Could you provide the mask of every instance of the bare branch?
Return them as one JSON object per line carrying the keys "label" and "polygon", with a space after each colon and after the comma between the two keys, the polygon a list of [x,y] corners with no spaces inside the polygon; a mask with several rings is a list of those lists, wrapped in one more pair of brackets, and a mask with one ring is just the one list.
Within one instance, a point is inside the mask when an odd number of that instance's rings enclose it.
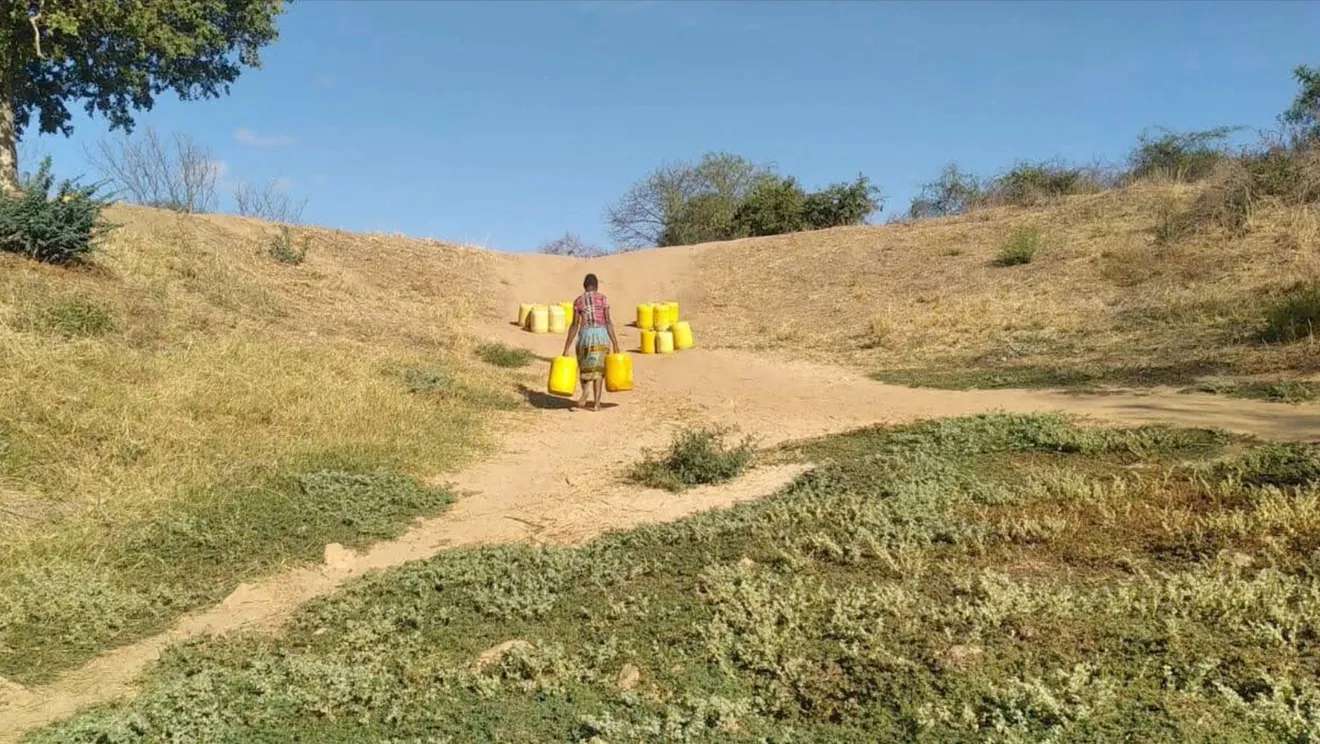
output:
{"label": "bare branch", "polygon": [[220,170],[209,149],[183,134],[173,135],[171,143],[165,142],[154,129],[147,127],[139,136],[99,141],[94,150],[88,152],[88,159],[103,177],[113,182],[128,199],[141,204],[190,213],[208,211],[214,206]]}

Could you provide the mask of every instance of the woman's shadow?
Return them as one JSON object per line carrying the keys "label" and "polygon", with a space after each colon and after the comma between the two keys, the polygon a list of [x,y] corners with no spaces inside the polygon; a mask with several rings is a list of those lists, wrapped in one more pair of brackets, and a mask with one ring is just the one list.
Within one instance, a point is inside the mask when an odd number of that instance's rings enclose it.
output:
{"label": "woman's shadow", "polygon": [[[520,385],[519,390],[528,403],[536,408],[544,410],[572,410],[577,407],[576,400],[572,398],[562,397],[549,394],[541,390],[532,388],[526,385]],[[617,407],[616,403],[604,402],[600,405],[602,410]]]}

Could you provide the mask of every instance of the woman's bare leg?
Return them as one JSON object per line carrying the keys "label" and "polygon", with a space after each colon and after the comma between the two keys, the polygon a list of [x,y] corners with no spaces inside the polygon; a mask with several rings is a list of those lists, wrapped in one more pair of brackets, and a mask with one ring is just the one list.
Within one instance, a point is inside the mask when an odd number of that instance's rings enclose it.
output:
{"label": "woman's bare leg", "polygon": [[593,383],[595,398],[593,409],[598,411],[601,405],[603,394],[603,388],[604,380],[598,377]]}

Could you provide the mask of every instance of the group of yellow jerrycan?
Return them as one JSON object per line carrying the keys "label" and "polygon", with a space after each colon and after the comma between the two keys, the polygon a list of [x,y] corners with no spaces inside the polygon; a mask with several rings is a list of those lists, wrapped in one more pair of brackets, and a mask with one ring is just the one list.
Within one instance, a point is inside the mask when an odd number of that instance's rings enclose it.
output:
{"label": "group of yellow jerrycan", "polygon": [[693,348],[694,344],[693,333],[689,322],[680,320],[680,312],[679,303],[672,301],[667,302],[647,303],[637,305],[635,325],[641,330],[641,340],[640,349],[642,354],[667,354]]}
{"label": "group of yellow jerrycan", "polygon": [[572,323],[573,319],[573,303],[569,301],[549,304],[520,304],[518,314],[518,325],[526,331],[539,334],[552,333],[565,333]]}
{"label": "group of yellow jerrycan", "polygon": [[[570,397],[574,394],[578,381],[578,363],[576,358],[571,356],[558,356],[552,361],[548,385],[548,389],[551,394]],[[607,354],[605,361],[605,387],[608,392],[621,392],[633,390],[633,367],[631,358],[627,353]]]}

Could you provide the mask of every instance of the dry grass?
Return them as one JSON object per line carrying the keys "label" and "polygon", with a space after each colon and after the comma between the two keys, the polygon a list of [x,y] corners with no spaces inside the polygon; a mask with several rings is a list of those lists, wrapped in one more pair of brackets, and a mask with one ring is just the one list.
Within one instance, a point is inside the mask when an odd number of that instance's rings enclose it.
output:
{"label": "dry grass", "polygon": [[[67,601],[70,618],[48,617],[53,636],[78,626],[80,614],[96,617],[155,600],[119,574],[97,574],[96,555],[111,555],[129,538],[164,520],[190,519],[199,494],[215,488],[245,490],[297,478],[311,464],[351,463],[353,471],[385,470],[423,481],[458,466],[482,445],[488,411],[513,404],[506,380],[475,359],[463,330],[471,317],[491,311],[463,279],[480,274],[492,255],[426,242],[298,228],[294,239],[312,246],[302,265],[282,265],[267,254],[276,227],[252,220],[219,216],[187,217],[149,209],[119,207],[108,216],[121,225],[91,265],[67,270],[0,255],[0,537],[4,537],[0,577],[0,674],[42,676],[97,649],[97,641],[120,641],[187,610],[186,602],[162,609],[138,628],[111,621],[105,638],[81,638],[77,654],[43,638],[21,635],[23,594],[59,591],[51,577],[98,575],[112,587]],[[249,553],[271,563],[297,555],[279,555],[281,530],[314,540],[296,521],[252,526]],[[206,512],[211,523],[271,518],[234,498],[234,513]],[[446,383],[418,392],[406,381],[422,372]],[[197,565],[222,584],[241,577],[236,564],[232,572]],[[199,602],[233,587],[188,587]],[[188,581],[187,570],[169,580]]]}
{"label": "dry grass", "polygon": [[[1255,214],[1248,234],[1200,233],[1171,241],[1158,238],[1171,204],[1189,205],[1198,197],[1196,186],[1141,183],[1125,189],[1072,197],[1038,209],[1000,208],[916,223],[846,228],[731,242],[700,251],[697,263],[705,297],[718,298],[720,307],[689,304],[708,344],[745,348],[780,347],[802,355],[850,363],[863,368],[1038,367],[1073,364],[1107,368],[1165,367],[1194,360],[1213,360],[1239,372],[1317,371],[1320,359],[1298,345],[1262,345],[1253,337],[1266,312],[1261,300],[1297,281],[1320,276],[1320,233],[1314,208],[1266,206]],[[1035,228],[1050,236],[1050,248],[1031,263],[1008,271],[994,267],[997,251],[1018,229]]]}

